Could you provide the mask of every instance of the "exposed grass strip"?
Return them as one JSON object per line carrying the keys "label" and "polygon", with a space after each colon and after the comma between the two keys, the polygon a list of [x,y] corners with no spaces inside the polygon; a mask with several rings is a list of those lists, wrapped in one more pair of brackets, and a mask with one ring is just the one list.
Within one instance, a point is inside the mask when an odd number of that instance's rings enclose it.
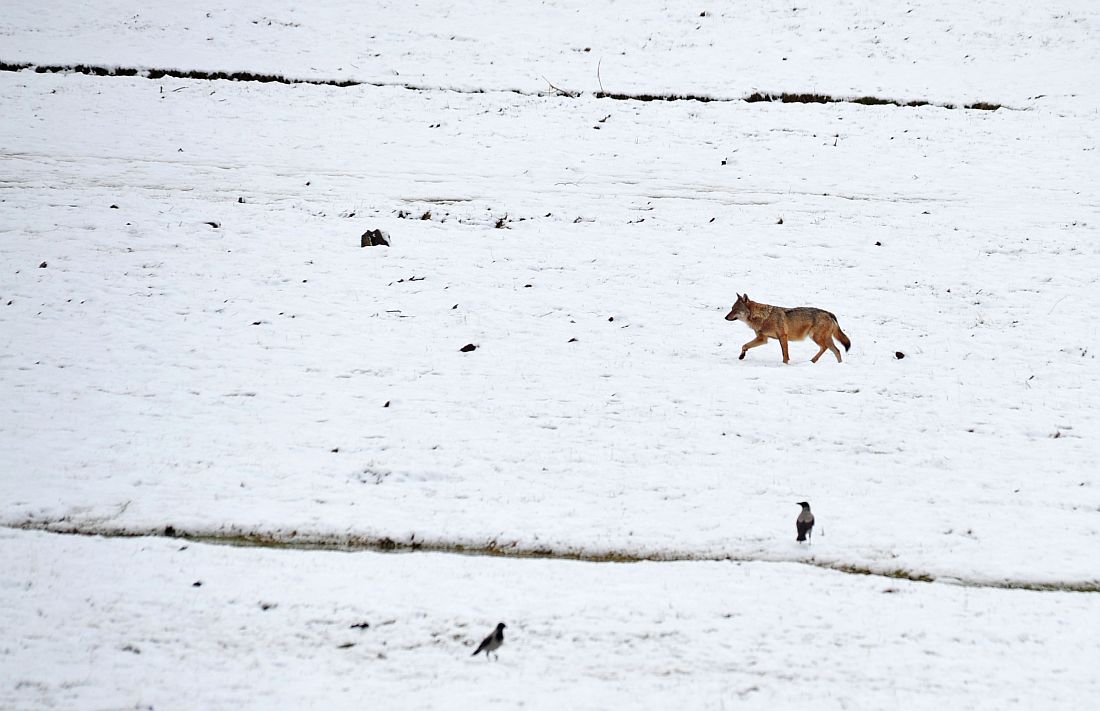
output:
{"label": "exposed grass strip", "polygon": [[[339,87],[371,86],[376,87],[398,87],[413,91],[447,91],[476,94],[487,93],[486,89],[458,89],[417,85],[404,83],[396,84],[343,79],[299,78],[244,71],[231,72],[148,68],[144,69],[83,64],[69,65],[50,65],[27,63],[11,63],[0,61],[0,71],[17,72],[30,70],[36,73],[74,73],[102,77],[141,77],[151,79],[172,78],[210,81],[219,80],[244,82],[274,83],[291,85],[298,84]],[[652,101],[730,102],[741,101],[749,103],[768,102],[811,104],[825,104],[848,103],[872,106],[881,105],[904,107],[934,106],[939,108],[992,111],[1006,107],[998,103],[978,102],[966,104],[937,103],[924,100],[907,101],[870,96],[856,97],[842,97],[811,93],[769,93],[755,92],[745,97],[723,98],[698,94],[622,93],[600,91],[590,95],[600,99],[647,102]],[[516,89],[506,89],[498,91],[523,95],[579,98],[590,94],[551,87],[549,92],[527,92]]]}
{"label": "exposed grass strip", "polygon": [[431,552],[474,556],[575,561],[596,563],[687,562],[745,562],[801,564],[842,573],[926,583],[952,584],[964,587],[1055,592],[1100,593],[1100,579],[1074,582],[967,579],[950,576],[938,578],[930,573],[898,567],[860,565],[821,559],[812,556],[787,559],[755,556],[735,553],[711,555],[672,551],[650,553],[582,548],[551,548],[525,545],[514,542],[487,541],[482,543],[419,539],[397,540],[384,536],[337,535],[266,532],[235,528],[213,531],[187,531],[170,525],[154,529],[134,529],[97,525],[87,526],[62,519],[58,520],[31,520],[2,526],[11,529],[41,531],[56,534],[111,538],[163,537],[200,543],[240,547],[351,552],[365,551],[395,553]]}

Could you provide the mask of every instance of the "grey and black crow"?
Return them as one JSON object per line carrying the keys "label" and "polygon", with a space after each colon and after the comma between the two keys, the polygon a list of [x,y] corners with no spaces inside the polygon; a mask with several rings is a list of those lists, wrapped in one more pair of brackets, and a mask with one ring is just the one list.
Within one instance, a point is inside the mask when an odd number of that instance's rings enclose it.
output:
{"label": "grey and black crow", "polygon": [[475,651],[472,656],[475,656],[483,651],[485,652],[487,661],[491,653],[495,653],[502,645],[504,641],[504,636],[503,631],[505,628],[505,624],[501,622],[496,627],[493,632],[484,639]]}
{"label": "grey and black crow", "polygon": [[803,501],[798,504],[803,508],[796,520],[797,538],[795,539],[799,542],[807,541],[810,538],[814,524],[814,517],[810,509],[810,503]]}

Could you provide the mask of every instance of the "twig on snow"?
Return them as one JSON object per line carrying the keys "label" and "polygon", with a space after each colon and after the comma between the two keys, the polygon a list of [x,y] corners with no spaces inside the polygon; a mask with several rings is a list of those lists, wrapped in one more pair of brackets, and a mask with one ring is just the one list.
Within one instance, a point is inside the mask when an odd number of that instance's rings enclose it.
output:
{"label": "twig on snow", "polygon": [[561,89],[552,84],[543,74],[542,77],[546,82],[551,89],[561,94],[568,96],[574,96],[573,92],[566,91]]}

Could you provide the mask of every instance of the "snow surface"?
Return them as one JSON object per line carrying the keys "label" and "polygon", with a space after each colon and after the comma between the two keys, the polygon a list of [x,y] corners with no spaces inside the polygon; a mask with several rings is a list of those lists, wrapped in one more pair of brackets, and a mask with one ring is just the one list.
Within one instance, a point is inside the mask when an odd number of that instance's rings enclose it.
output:
{"label": "snow surface", "polygon": [[[797,559],[811,554],[791,541],[797,500],[813,501],[820,523],[813,556],[859,565],[978,580],[1095,581],[1100,498],[1097,469],[1096,320],[1100,305],[1095,121],[1030,112],[964,112],[930,108],[626,102],[186,81],[3,74],[0,89],[7,111],[3,281],[5,490],[0,509],[4,521],[61,520],[125,530],[260,531],[666,555]],[[751,331],[722,319],[737,290],[766,302],[829,308],[855,344],[845,363],[808,364],[813,344],[794,344],[795,367],[783,366],[775,343],[736,360]],[[359,234],[377,226],[393,235],[393,248],[360,249]]]}
{"label": "snow surface", "polygon": [[1096,69],[1100,64],[1100,6],[1090,0],[1059,0],[1037,3],[998,0],[877,2],[864,0],[806,3],[772,0],[743,3],[670,3],[665,0],[545,0],[541,2],[425,0],[421,2],[333,0],[305,3],[290,0],[239,0],[231,4],[150,0],[138,6],[122,0],[39,4],[8,1],[0,3],[4,61],[278,73],[291,76],[468,89],[548,90],[550,84],[569,91],[690,94],[737,98],[756,92],[803,92],[954,103],[990,102],[1093,112],[1100,106]]}
{"label": "snow surface", "polygon": [[[517,692],[536,690],[528,704],[605,707],[629,697],[662,708],[701,688],[698,706],[789,707],[812,692],[829,694],[825,707],[930,706],[1078,705],[1095,697],[1097,594],[985,590],[844,575],[790,562],[985,585],[1097,588],[1100,505],[1097,338],[1100,307],[1100,174],[1095,67],[1100,35],[1095,4],[933,3],[691,8],[659,3],[495,4],[479,15],[454,4],[236,3],[233,8],[101,2],[0,6],[0,61],[260,72],[485,91],[481,93],[0,72],[0,525],[119,534],[161,532],[342,544],[376,541],[560,555],[691,559],[639,565],[211,548],[177,541],[106,541],[2,530],[0,560],[15,574],[0,587],[0,707],[186,707],[195,692],[202,707],[349,704],[376,697],[387,707],[518,705]],[[808,364],[814,345],[794,343],[786,367],[774,342],[736,360],[751,331],[721,318],[742,291],[762,302],[830,309],[854,344],[844,363]],[[607,90],[739,97],[755,89],[954,102],[993,101],[1028,110],[969,111],[927,107],[624,101],[545,95],[544,73],[556,86],[593,92],[596,61]],[[392,608],[399,656],[372,675],[325,630]],[[500,617],[516,637],[488,679],[449,670]],[[205,565],[226,583],[214,601],[172,589]],[[819,517],[812,547],[794,544],[794,519],[804,498]],[[792,659],[791,646],[827,630],[812,662]],[[255,601],[270,598],[296,610],[288,628]],[[677,625],[688,620],[666,659],[657,624]],[[394,246],[360,249],[359,235],[380,227]],[[587,645],[573,618],[598,627],[599,640]],[[366,576],[379,603],[355,602]],[[248,667],[225,664],[225,649],[248,655]]]}
{"label": "snow surface", "polygon": [[[5,559],[4,596],[11,602],[0,618],[0,706],[7,708],[439,708],[789,708],[869,708],[1069,708],[1100,693],[1095,667],[1100,596],[966,588],[841,574],[791,564],[681,563],[598,564],[561,561],[491,559],[439,554],[358,554],[227,548],[160,539],[108,540],[0,530]],[[498,662],[469,655],[499,620],[507,624]]]}

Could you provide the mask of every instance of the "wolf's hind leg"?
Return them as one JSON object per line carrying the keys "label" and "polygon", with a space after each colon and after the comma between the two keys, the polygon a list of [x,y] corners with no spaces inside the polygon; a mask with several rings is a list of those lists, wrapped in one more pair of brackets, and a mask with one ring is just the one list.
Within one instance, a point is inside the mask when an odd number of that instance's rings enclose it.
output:
{"label": "wolf's hind leg", "polygon": [[831,333],[817,333],[813,334],[813,340],[819,347],[819,351],[810,361],[816,363],[821,356],[828,350],[834,354],[839,362],[841,362],[841,355],[834,342]]}

